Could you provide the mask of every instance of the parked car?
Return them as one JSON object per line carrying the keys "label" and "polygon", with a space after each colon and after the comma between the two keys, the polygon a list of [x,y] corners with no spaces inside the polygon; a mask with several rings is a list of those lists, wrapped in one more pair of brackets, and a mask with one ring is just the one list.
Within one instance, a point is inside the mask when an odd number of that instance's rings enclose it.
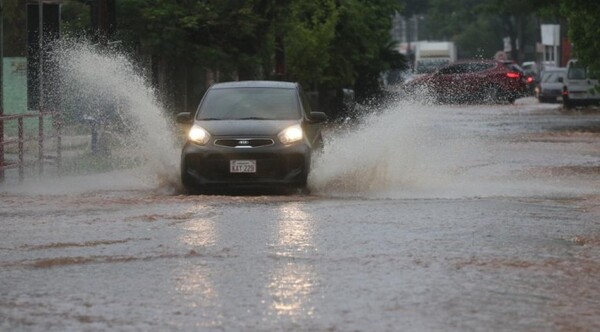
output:
{"label": "parked car", "polygon": [[265,81],[243,81],[215,84],[209,88],[202,99],[194,116],[189,113],[180,113],[176,119],[181,123],[193,123],[181,153],[181,182],[190,193],[234,186],[297,188],[305,190],[313,153],[323,147],[323,142],[320,125],[328,119],[325,113],[312,111],[309,101],[298,83]]}
{"label": "parked car", "polygon": [[446,103],[450,102],[454,103],[475,102],[514,102],[517,98],[527,95],[528,84],[527,79],[520,67],[512,62],[493,60],[473,60],[471,61],[460,61],[442,68],[432,74],[421,76],[408,83],[405,87],[407,91],[414,91],[424,88],[439,102]]}
{"label": "parked car", "polygon": [[548,69],[541,72],[540,79],[539,83],[535,86],[535,95],[540,103],[554,103],[562,99],[562,95],[563,85],[562,81],[566,74],[566,68],[560,67]]}
{"label": "parked car", "polygon": [[578,106],[582,106],[600,104],[600,90],[598,77],[595,76],[584,66],[576,59],[570,59],[567,64],[567,72],[565,77],[562,81],[563,85],[563,106],[568,109]]}

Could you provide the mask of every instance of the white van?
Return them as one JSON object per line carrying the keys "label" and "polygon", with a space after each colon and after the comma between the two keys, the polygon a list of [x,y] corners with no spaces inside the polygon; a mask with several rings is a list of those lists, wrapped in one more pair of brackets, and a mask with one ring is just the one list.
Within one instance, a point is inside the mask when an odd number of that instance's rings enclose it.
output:
{"label": "white van", "polygon": [[563,106],[568,109],[578,106],[582,106],[596,104],[600,104],[600,91],[599,80],[595,77],[591,77],[587,68],[579,63],[576,59],[568,60],[567,68],[567,72],[563,81]]}

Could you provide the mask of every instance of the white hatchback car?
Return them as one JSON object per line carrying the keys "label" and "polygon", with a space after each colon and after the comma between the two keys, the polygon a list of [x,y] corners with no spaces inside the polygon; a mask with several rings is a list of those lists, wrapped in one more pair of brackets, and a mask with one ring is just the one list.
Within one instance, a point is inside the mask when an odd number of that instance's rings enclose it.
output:
{"label": "white hatchback car", "polygon": [[600,87],[598,78],[591,76],[587,68],[580,63],[575,59],[571,59],[567,65],[567,72],[565,77],[563,80],[563,106],[568,109],[578,106],[583,106],[596,104],[600,104]]}

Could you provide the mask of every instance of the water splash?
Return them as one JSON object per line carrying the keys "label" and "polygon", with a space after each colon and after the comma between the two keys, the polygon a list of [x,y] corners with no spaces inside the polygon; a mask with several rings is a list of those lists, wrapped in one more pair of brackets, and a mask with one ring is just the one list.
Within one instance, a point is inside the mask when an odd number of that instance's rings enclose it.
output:
{"label": "water splash", "polygon": [[119,51],[108,49],[101,49],[87,42],[68,40],[61,40],[54,54],[61,82],[60,103],[67,122],[80,123],[90,127],[94,126],[100,133],[99,149],[113,168],[134,167],[139,169],[140,178],[145,182],[152,181],[157,187],[170,191],[175,191],[180,187],[179,182],[178,165],[180,148],[176,143],[173,126],[167,119],[163,106],[157,98],[157,93],[130,57]]}
{"label": "water splash", "polygon": [[461,134],[447,129],[441,130],[431,118],[433,111],[441,111],[434,106],[412,102],[397,102],[389,105],[381,112],[372,112],[352,127],[342,131],[337,130],[333,135],[327,135],[323,153],[315,162],[308,184],[315,193],[357,196],[400,196],[436,190],[452,181],[453,174],[460,166],[459,160],[464,157],[466,140],[453,141]]}
{"label": "water splash", "polygon": [[[534,114],[553,114],[553,107],[520,101],[515,104],[487,105],[469,104],[439,105],[422,98],[402,98],[379,110],[375,109],[364,112],[365,116],[349,127],[333,128],[325,132],[325,147],[322,154],[316,158],[309,179],[309,186],[314,194],[371,198],[419,198],[446,199],[506,196],[510,197],[597,194],[597,179],[572,165],[595,165],[598,159],[590,155],[590,144],[585,140],[578,144],[571,144],[569,157],[565,158],[560,146],[540,145],[530,141],[527,136],[543,128]],[[557,170],[565,170],[569,175],[557,174]]]}

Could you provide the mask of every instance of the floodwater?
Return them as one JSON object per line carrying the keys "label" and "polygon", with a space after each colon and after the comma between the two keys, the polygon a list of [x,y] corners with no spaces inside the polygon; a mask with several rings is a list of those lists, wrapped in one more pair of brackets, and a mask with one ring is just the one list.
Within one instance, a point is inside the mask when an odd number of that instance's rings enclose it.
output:
{"label": "floodwater", "polygon": [[77,172],[68,176],[29,177],[21,185],[11,176],[0,187],[0,330],[5,331],[140,331],[600,331],[600,113],[596,109],[562,113],[557,105],[539,104],[529,97],[511,105],[430,105],[397,100],[384,107],[368,110],[363,118],[327,128],[323,154],[315,163],[309,180],[311,195],[269,195],[185,196],[178,185],[178,138],[154,92],[127,57],[115,52],[100,52],[92,46],[76,42],[60,48],[57,58],[64,82],[61,104],[70,115],[83,121],[91,118],[111,133],[110,172]]}
{"label": "floodwater", "polygon": [[515,105],[423,105],[398,102],[353,125],[329,128],[324,154],[310,175],[311,195],[184,196],[155,178],[160,172],[145,168],[98,174],[32,180],[0,186],[0,330],[47,331],[84,330],[219,331],[600,331],[600,112],[594,111],[564,113],[556,106],[523,99]]}

